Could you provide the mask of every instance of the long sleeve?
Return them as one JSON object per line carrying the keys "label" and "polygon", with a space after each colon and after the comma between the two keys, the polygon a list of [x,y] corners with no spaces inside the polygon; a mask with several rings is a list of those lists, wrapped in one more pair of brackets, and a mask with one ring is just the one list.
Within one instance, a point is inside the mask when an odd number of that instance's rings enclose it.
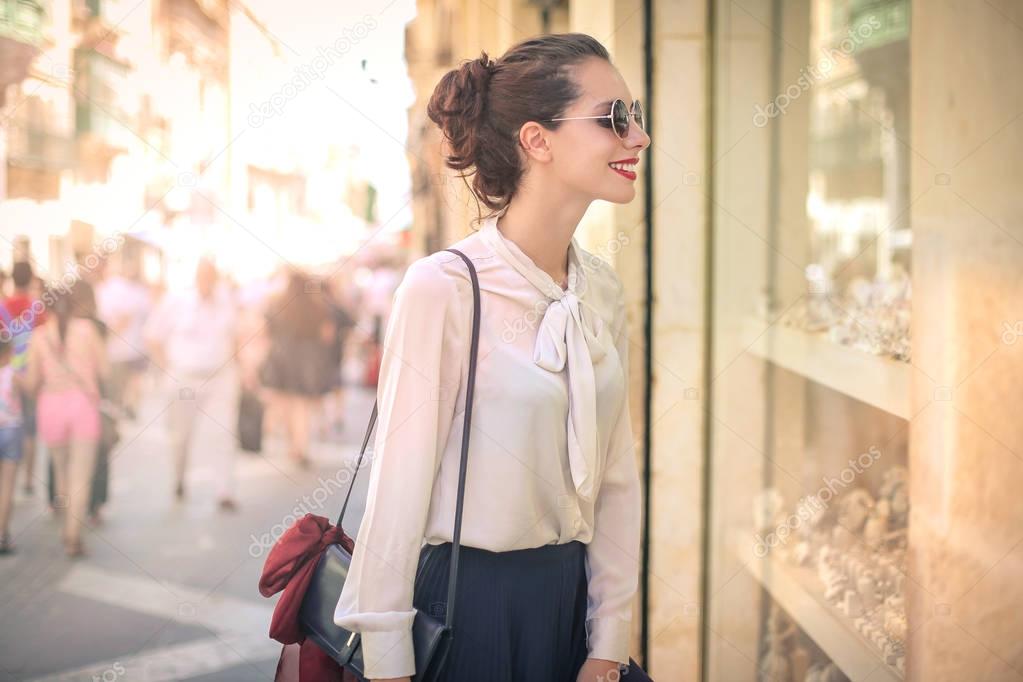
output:
{"label": "long sleeve", "polygon": [[414,617],[413,598],[414,582],[426,527],[434,480],[452,423],[461,380],[463,348],[467,354],[468,343],[461,337],[470,321],[464,318],[455,281],[441,270],[437,262],[428,257],[413,262],[395,293],[392,312],[386,328],[378,389],[378,417],[366,509],[355,543],[351,566],[335,612],[335,624],[361,633],[364,672],[369,679],[410,676],[416,673],[411,628]]}
{"label": "long sleeve", "polygon": [[628,664],[633,602],[638,586],[640,549],[641,495],[629,408],[629,342],[623,290],[619,281],[615,331],[615,344],[625,376],[625,395],[610,438],[606,471],[595,502],[593,538],[587,546],[588,607],[586,624],[588,656]]}

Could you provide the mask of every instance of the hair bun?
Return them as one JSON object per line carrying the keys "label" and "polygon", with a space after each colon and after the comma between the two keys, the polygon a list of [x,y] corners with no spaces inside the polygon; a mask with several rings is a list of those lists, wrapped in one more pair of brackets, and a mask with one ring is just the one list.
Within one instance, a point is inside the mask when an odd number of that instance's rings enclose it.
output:
{"label": "hair bun", "polygon": [[489,82],[497,65],[484,50],[478,58],[463,62],[460,67],[449,71],[441,80],[434,92],[427,107],[427,113],[430,119],[440,127],[448,141],[450,150],[446,157],[447,164],[453,169],[464,170],[475,165],[478,152],[479,132],[484,124]]}

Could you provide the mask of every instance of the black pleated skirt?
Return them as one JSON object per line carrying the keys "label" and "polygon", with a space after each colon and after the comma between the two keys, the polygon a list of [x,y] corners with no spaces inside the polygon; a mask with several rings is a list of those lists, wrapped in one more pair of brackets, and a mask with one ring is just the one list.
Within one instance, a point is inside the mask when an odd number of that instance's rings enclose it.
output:
{"label": "black pleated skirt", "polygon": [[[585,571],[585,544],[576,540],[565,544],[504,552],[496,552],[461,546],[453,642],[441,679],[445,682],[574,682],[587,654],[585,623],[587,603],[587,581]],[[452,544],[425,545],[421,551],[414,593],[414,607],[441,619],[445,618]]]}

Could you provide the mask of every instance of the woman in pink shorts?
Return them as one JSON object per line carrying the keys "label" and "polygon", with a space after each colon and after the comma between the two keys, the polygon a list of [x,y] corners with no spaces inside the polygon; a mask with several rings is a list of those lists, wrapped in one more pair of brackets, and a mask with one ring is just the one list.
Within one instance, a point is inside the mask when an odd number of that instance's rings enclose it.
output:
{"label": "woman in pink shorts", "polygon": [[88,283],[79,280],[67,293],[62,292],[56,297],[49,321],[32,334],[27,365],[28,385],[37,389],[37,417],[38,433],[53,461],[57,496],[54,503],[57,509],[65,508],[64,543],[69,556],[76,557],[85,554],[81,539],[81,522],[86,515],[101,428],[99,408],[99,384],[108,371],[104,344],[94,323],[87,317],[91,311],[92,290]]}

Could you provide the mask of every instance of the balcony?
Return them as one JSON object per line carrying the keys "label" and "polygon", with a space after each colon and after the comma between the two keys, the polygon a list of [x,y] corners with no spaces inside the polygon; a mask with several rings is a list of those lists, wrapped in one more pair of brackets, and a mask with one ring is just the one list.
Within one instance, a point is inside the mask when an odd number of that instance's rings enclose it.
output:
{"label": "balcony", "polygon": [[893,109],[908,105],[909,79],[910,0],[853,0],[849,7],[849,35],[856,36],[858,43],[853,55],[863,76],[872,86],[882,88],[893,98],[904,101],[890,105]]}
{"label": "balcony", "polygon": [[58,199],[60,188],[60,178],[63,171],[76,165],[75,149],[72,138],[65,133],[47,126],[42,118],[19,118],[10,122],[8,134],[7,175],[7,198],[26,198],[38,201]]}
{"label": "balcony", "polygon": [[47,6],[34,0],[0,0],[0,106],[3,106],[3,94],[7,86],[21,81],[26,77],[30,65],[44,40],[44,30],[47,13]]}
{"label": "balcony", "polygon": [[111,14],[111,7],[118,3],[107,0],[75,0],[72,4],[72,28],[80,34],[79,47],[98,49],[112,55],[117,41],[123,32],[117,28],[120,18]]}
{"label": "balcony", "polygon": [[29,169],[49,171],[57,171],[73,167],[76,159],[72,138],[43,124],[16,120],[11,122],[8,135],[8,163],[12,166]]}
{"label": "balcony", "polygon": [[79,47],[75,54],[75,128],[79,146],[79,159],[90,163],[97,162],[101,168],[106,166],[115,155],[129,151],[134,135],[131,129],[133,122],[120,103],[119,92],[124,92],[124,81],[128,71],[127,65],[96,49]]}
{"label": "balcony", "polygon": [[43,38],[43,29],[46,17],[46,8],[43,3],[32,0],[0,0],[0,38],[13,40],[35,46],[41,45]]}
{"label": "balcony", "polygon": [[166,0],[160,4],[158,22],[165,31],[166,40],[165,47],[167,56],[177,52],[184,55],[190,64],[218,81],[226,82],[228,55],[228,6],[226,0]]}
{"label": "balcony", "polygon": [[862,42],[858,49],[863,50],[877,49],[890,44],[905,41],[909,36],[909,0],[854,0],[849,6],[849,23],[850,33],[862,37]]}

